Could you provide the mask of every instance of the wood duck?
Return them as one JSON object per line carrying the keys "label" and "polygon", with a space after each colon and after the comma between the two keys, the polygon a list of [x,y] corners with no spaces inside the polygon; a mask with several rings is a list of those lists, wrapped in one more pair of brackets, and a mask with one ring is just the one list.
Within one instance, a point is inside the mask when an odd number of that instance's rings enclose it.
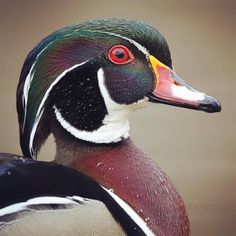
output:
{"label": "wood duck", "polygon": [[[188,216],[182,199],[166,174],[139,148],[134,144],[129,136],[129,128],[128,115],[133,111],[144,106],[149,102],[160,103],[210,112],[219,112],[222,108],[217,100],[192,88],[176,75],[173,69],[170,52],[166,41],[159,31],[145,23],[122,19],[91,20],[84,23],[63,28],[53,33],[41,41],[28,55],[23,66],[17,90],[17,106],[20,134],[20,142],[24,157],[8,154],[0,154],[0,231],[1,235],[154,235],[162,236],[189,235],[190,231]],[[56,143],[56,155],[54,163],[36,161],[41,146],[52,132]]]}

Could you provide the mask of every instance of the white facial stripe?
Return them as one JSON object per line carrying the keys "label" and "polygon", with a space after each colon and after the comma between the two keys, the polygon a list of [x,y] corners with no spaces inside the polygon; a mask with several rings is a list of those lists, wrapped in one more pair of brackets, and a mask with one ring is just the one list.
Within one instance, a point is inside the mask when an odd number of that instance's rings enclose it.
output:
{"label": "white facial stripe", "polygon": [[33,149],[33,142],[36,131],[39,121],[40,121],[44,111],[44,109],[41,109],[38,115],[36,116],[33,127],[30,134],[29,147],[30,153],[33,158],[36,159],[36,156]]}
{"label": "white facial stripe", "polygon": [[88,62],[88,60],[79,64],[77,64],[67,69],[60,74],[53,82],[49,87],[45,93],[37,111],[35,119],[32,130],[31,129],[29,144],[29,149],[31,153],[33,158],[36,158],[33,148],[33,142],[35,134],[35,133],[37,129],[38,124],[41,118],[43,113],[43,109],[45,102],[48,97],[50,92],[53,88],[61,79],[62,78],[69,72],[78,67],[83,65]]}
{"label": "white facial stripe", "polygon": [[[67,72],[72,70],[77,67],[82,65],[87,62],[88,61],[75,65],[62,73],[62,74],[58,76],[56,80],[54,81],[46,92],[44,96],[37,112],[34,124],[30,135],[29,148],[30,152],[34,159],[36,156],[33,149],[33,142],[36,130],[39,122],[42,115],[43,114],[42,109],[47,98],[49,94],[49,93],[53,87]],[[104,33],[118,37],[126,40],[133,44],[133,45],[137,47],[137,49],[144,53],[147,57],[148,56],[150,55],[146,48],[141,45],[132,39],[125,37],[121,35],[109,32],[104,32]],[[28,77],[28,79],[24,86],[24,91],[25,91],[24,95],[25,107],[25,114],[24,118],[25,120],[27,109],[27,102],[29,89],[31,85],[31,83],[33,76],[30,72]],[[127,120],[124,125],[124,119],[123,121],[123,130],[122,128],[120,132],[117,132],[115,136],[121,135],[120,137],[113,140],[112,142],[116,142],[120,140],[122,136],[123,137],[128,137],[129,135],[128,136],[129,125],[128,120]],[[74,127],[70,126],[73,128],[69,129],[73,132],[73,135],[79,132],[75,132]],[[110,119],[110,117],[106,119],[108,121],[104,120],[104,124],[109,123]],[[37,57],[48,47],[51,43],[46,47],[39,53]],[[68,127],[71,125],[63,123]],[[113,126],[111,130],[115,131]],[[109,127],[105,130],[108,131],[110,127]],[[88,138],[88,135],[84,135],[87,136]],[[110,101],[112,101],[111,98]],[[123,135],[120,134],[123,133]],[[84,139],[85,140],[89,138]],[[95,139],[96,140],[99,138]],[[111,141],[106,141],[109,142]]]}
{"label": "white facial stripe", "polygon": [[56,204],[65,205],[72,204],[76,204],[78,205],[83,203],[88,202],[88,199],[83,198],[78,196],[66,197],[60,197],[44,196],[42,197],[32,198],[25,202],[20,202],[0,209],[0,216],[4,216],[5,215],[14,213],[19,212],[23,210],[27,210],[27,208],[31,205],[41,205]]}
{"label": "white facial stripe", "polygon": [[184,86],[179,86],[173,85],[172,88],[172,93],[174,97],[183,99],[184,100],[191,101],[195,102],[203,100],[205,98],[205,94],[197,91],[195,90],[190,90]]}
{"label": "white facial stripe", "polygon": [[23,129],[24,130],[25,121],[27,112],[28,95],[30,87],[31,87],[31,83],[35,73],[35,71],[33,72],[35,65],[39,56],[54,42],[52,42],[50,43],[40,51],[40,52],[36,57],[35,61],[32,65],[28,74],[25,81],[23,89],[22,102],[24,110],[24,114]]}
{"label": "white facial stripe", "polygon": [[133,111],[142,107],[144,107],[145,102],[149,101],[148,100],[148,98],[144,97],[144,98],[132,104],[127,105],[123,104],[119,104],[113,101],[108,92],[105,85],[105,79],[104,72],[102,68],[100,68],[97,73],[98,80],[100,91],[103,97],[108,113],[108,115],[116,117],[119,117],[119,119],[124,116],[126,119],[128,115],[128,114]]}
{"label": "white facial stripe", "polygon": [[22,101],[24,112],[23,126],[23,130],[24,130],[25,122],[27,111],[28,95],[32,80],[34,76],[34,73],[36,72],[33,72],[35,64],[37,63],[35,62],[32,66],[26,78],[24,85],[23,92]]}
{"label": "white facial stripe", "polygon": [[132,208],[124,201],[120,198],[113,192],[112,191],[105,188],[106,187],[101,186],[117,203],[129,216],[142,230],[146,235],[151,236],[155,236],[155,235],[147,225],[147,224]]}
{"label": "white facial stripe", "polygon": [[109,32],[103,32],[110,35],[116,36],[120,38],[124,39],[128,41],[136,47],[137,47],[138,51],[139,50],[146,55],[147,58],[150,54],[146,48],[137,42],[132,39],[126,37],[115,33]]}

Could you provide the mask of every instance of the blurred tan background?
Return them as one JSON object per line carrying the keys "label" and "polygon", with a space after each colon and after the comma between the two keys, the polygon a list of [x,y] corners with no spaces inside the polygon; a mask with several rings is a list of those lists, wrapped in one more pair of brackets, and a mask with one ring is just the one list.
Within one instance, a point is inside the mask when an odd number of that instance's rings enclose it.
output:
{"label": "blurred tan background", "polygon": [[[19,0],[12,1],[0,0],[0,25],[1,29],[0,46],[0,69],[1,73],[0,94],[0,148],[1,152],[21,153],[18,138],[18,128],[15,104],[15,92],[21,67],[28,52],[44,37],[53,31],[63,26],[94,18],[119,17],[137,19],[142,20],[158,28],[167,38],[172,54],[174,67],[178,74],[196,88],[218,98],[222,104],[223,110],[218,114],[211,114],[160,105],[152,105],[133,114],[131,118],[131,134],[133,138],[146,152],[150,154],[172,179],[184,199],[190,218],[193,236],[236,236],[236,192],[235,188],[236,172],[236,107],[235,103],[236,77],[235,67],[236,47],[236,1],[219,0],[197,1],[184,0],[180,1],[174,0],[160,1],[156,0],[94,1],[83,0],[71,1],[33,1]],[[51,140],[42,151],[40,159],[51,159],[54,148]]]}

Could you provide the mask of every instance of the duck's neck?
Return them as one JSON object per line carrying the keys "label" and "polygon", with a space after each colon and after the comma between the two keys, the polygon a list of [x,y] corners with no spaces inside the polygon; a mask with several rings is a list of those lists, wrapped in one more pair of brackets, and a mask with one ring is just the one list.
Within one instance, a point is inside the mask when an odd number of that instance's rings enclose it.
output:
{"label": "duck's neck", "polygon": [[98,156],[105,152],[110,152],[108,151],[118,149],[122,146],[125,145],[129,146],[131,142],[129,138],[125,139],[122,139],[121,141],[113,143],[105,144],[97,144],[80,140],[77,139],[69,135],[65,134],[60,134],[55,137],[56,145],[56,154],[55,161],[60,164],[69,166],[76,162],[78,162],[89,156]]}
{"label": "duck's neck", "polygon": [[56,157],[56,162],[65,165],[69,166],[80,171],[93,178],[103,186],[108,189],[112,189],[114,193],[131,206],[145,221],[156,235],[182,235],[184,236],[189,234],[189,224],[187,214],[181,198],[170,180],[156,164],[136,146],[129,138],[113,144],[91,144],[87,142],[77,140],[64,134],[56,135],[57,152]]}

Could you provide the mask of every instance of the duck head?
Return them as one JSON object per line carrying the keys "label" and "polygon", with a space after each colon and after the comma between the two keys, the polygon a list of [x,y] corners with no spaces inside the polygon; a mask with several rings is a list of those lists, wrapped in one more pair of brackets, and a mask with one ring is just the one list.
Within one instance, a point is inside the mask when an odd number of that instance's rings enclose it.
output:
{"label": "duck head", "polygon": [[41,41],[29,54],[23,66],[17,91],[17,106],[20,128],[21,146],[25,156],[36,158],[38,150],[51,131],[51,123],[55,122],[75,138],[94,143],[112,143],[128,137],[129,125],[127,116],[132,111],[142,106],[149,101],[211,112],[218,112],[221,108],[217,100],[192,88],[177,76],[173,70],[170,52],[166,41],[159,31],[152,27],[140,22],[128,20],[107,19],[109,20],[95,20],[67,27],[53,33]]}

